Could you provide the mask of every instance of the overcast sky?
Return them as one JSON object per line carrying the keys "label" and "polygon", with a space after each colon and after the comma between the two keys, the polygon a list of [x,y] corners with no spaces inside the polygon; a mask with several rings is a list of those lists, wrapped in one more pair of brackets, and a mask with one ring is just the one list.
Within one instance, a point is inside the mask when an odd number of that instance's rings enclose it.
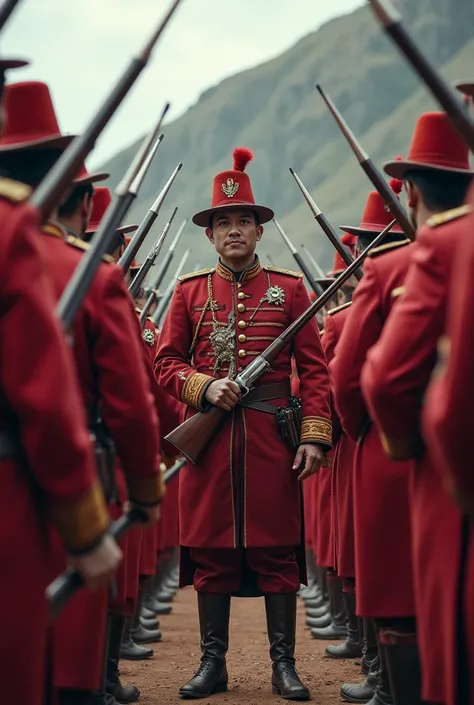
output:
{"label": "overcast sky", "polygon": [[[174,118],[195,102],[203,91],[224,78],[276,56],[332,17],[343,14],[362,4],[362,0],[193,0],[183,0],[162,41],[155,51],[149,65],[103,135],[88,165],[96,165],[133,141],[150,127],[166,101],[171,102],[170,119]],[[9,75],[11,80],[45,80],[50,86],[62,130],[73,133],[82,129],[136,51],[141,48],[154,25],[158,23],[170,2],[166,0],[22,0],[2,34],[2,53],[30,58],[34,65]]]}

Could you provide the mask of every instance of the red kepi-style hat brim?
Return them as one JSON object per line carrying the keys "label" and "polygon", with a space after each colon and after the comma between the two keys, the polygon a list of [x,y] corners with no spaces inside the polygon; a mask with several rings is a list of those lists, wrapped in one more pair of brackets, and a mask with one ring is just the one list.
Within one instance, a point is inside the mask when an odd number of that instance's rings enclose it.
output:
{"label": "red kepi-style hat brim", "polygon": [[458,91],[473,98],[474,98],[474,79],[466,79],[455,82],[454,86]]}
{"label": "red kepi-style hat brim", "polygon": [[0,58],[0,70],[4,71],[23,67],[28,66],[30,62],[26,60],[13,58]]}

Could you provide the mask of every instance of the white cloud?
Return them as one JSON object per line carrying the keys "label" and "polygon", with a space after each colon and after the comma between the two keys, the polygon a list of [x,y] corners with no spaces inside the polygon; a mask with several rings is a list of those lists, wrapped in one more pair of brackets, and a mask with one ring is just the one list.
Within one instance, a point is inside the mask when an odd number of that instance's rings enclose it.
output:
{"label": "white cloud", "polygon": [[[176,117],[192,104],[206,88],[237,72],[262,62],[280,53],[331,17],[350,11],[361,4],[361,0],[238,0],[232,3],[215,0],[183,0],[162,41],[155,51],[150,63],[100,141],[91,161],[97,164],[141,135],[152,125],[165,102],[171,101],[170,118]],[[43,0],[22,0],[2,35],[2,53],[26,56],[32,59],[34,65],[15,74],[14,80],[44,80],[50,85],[62,128],[70,132],[81,131],[136,51],[141,47],[168,7],[169,0]]]}

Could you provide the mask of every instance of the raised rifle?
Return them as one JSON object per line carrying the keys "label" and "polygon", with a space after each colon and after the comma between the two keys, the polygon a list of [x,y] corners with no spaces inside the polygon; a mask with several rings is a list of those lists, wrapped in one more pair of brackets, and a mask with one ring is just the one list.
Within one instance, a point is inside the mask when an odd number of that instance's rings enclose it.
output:
{"label": "raised rifle", "polygon": [[170,229],[175,216],[179,208],[175,207],[169,220],[166,224],[163,230],[150,251],[147,257],[134,278],[130,285],[129,290],[131,297],[134,298],[137,296],[141,286],[151,268],[154,264],[158,255],[160,252],[164,241]]}
{"label": "raised rifle", "polygon": [[187,249],[184,254],[176,271],[169,284],[152,317],[153,321],[158,329],[160,324],[165,315],[173,294],[177,279],[182,273],[191,250]]}
{"label": "raised rifle", "polygon": [[268,254],[266,255],[268,260],[270,264],[270,266],[275,266],[274,262],[270,255]]}
{"label": "raised rifle", "polygon": [[187,224],[188,220],[186,218],[181,225],[175,237],[172,242],[168,251],[165,255],[161,264],[156,278],[143,308],[140,318],[140,322],[143,328],[149,310],[157,298],[157,292],[162,282],[172,260],[173,259],[176,246]]}
{"label": "raised rifle", "polygon": [[[239,386],[243,397],[254,387],[256,383],[269,368],[280,353],[294,338],[302,329],[332,298],[335,294],[360,266],[370,251],[379,244],[396,222],[392,221],[364,250],[354,261],[328,288],[314,303],[284,330],[282,334],[277,338],[236,377],[235,381]],[[212,406],[208,411],[198,412],[183,423],[165,437],[170,442],[189,460],[194,464],[198,462],[201,455],[217,431],[227,412],[217,406]]]}
{"label": "raised rifle", "polygon": [[389,35],[416,72],[429,89],[467,144],[470,150],[474,153],[474,121],[463,107],[451,88],[441,75],[422,52],[404,26],[401,15],[388,0],[368,0],[375,14],[385,31]]}
{"label": "raised rifle", "polygon": [[119,266],[121,266],[125,273],[128,271],[137,253],[158,216],[165,199],[183,165],[182,163],[179,163],[173,172],[155,201],[148,211],[135,233],[129,244],[118,262]]}
{"label": "raised rifle", "polygon": [[284,231],[278,221],[274,217],[273,221],[283,240],[287,246],[296,262],[303,273],[316,296],[320,296],[323,290],[321,286],[316,282],[312,273],[303,258]]}
{"label": "raised rifle", "polygon": [[313,256],[307,247],[302,243],[301,245],[301,249],[305,251],[315,270],[319,278],[326,278],[326,275],[319,264]]}
{"label": "raised rifle", "polygon": [[325,93],[320,85],[315,86],[322,97],[340,130],[354,153],[362,169],[366,174],[373,185],[380,195],[395,219],[404,232],[407,238],[413,241],[415,238],[415,230],[405,210],[380,171],[377,168],[367,153],[362,147],[331,99]]}
{"label": "raised rifle", "polygon": [[31,196],[30,202],[40,213],[45,220],[61,200],[76,177],[89,152],[93,149],[98,138],[148,62],[153,49],[176,10],[182,0],[173,0],[170,8],[138,56],[133,59],[85,130],[83,134],[74,139],[42,181]]}
{"label": "raised rifle", "polygon": [[2,28],[3,28],[19,1],[20,0],[5,0],[0,8],[0,32]]}
{"label": "raised rifle", "polygon": [[70,328],[87,292],[104,255],[108,250],[118,228],[135,197],[144,178],[151,161],[150,155],[156,151],[156,127],[150,135],[146,137],[135,158],[115,191],[117,198],[113,204],[108,208],[95,234],[92,239],[90,248],[81,259],[72,276],[65,288],[57,305],[57,312],[66,330]]}
{"label": "raised rifle", "polygon": [[[54,620],[69,601],[79,590],[83,585],[83,581],[79,573],[71,570],[66,570],[53,581],[46,589],[46,597],[49,604],[49,612],[50,620]],[[140,509],[136,508],[125,514],[117,520],[113,522],[109,530],[110,535],[118,541],[123,534],[135,525],[146,521],[146,517]],[[169,483],[172,479],[186,463],[186,459],[180,458],[164,473],[163,478],[165,485]]]}
{"label": "raised rifle", "polygon": [[[335,249],[339,254],[346,265],[350,267],[354,259],[339,238],[336,232],[314,200],[295,171],[290,167],[290,172],[294,178],[302,194],[309,206],[315,219]],[[357,269],[354,273],[357,279],[360,280],[362,276],[362,269]]]}

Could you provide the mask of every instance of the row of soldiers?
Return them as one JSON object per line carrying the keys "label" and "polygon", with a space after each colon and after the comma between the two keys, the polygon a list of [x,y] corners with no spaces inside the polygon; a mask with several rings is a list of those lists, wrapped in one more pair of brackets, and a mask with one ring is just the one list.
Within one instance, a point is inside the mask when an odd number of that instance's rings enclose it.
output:
{"label": "row of soldiers", "polygon": [[[54,313],[55,306],[112,200],[108,188],[95,185],[110,175],[81,169],[64,203],[42,224],[26,200],[74,138],[61,133],[47,84],[36,82],[3,83],[5,72],[26,65],[25,61],[2,59],[1,99],[4,118],[0,140],[0,188],[2,219],[2,408],[1,459],[2,467],[1,550],[3,570],[0,592],[5,609],[5,640],[0,653],[5,699],[22,703],[58,703],[62,705],[101,705],[137,701],[141,692],[135,685],[122,685],[119,676],[119,658],[136,660],[154,656],[149,644],[162,640],[157,615],[171,613],[170,603],[177,588],[177,478],[172,479],[164,496],[163,473],[178,453],[159,439],[181,419],[181,405],[163,392],[152,375],[152,363],[159,336],[151,319],[147,319],[142,332],[128,286],[137,269],[134,262],[126,276],[116,264],[126,246],[125,234],[135,231],[137,226],[121,226],[96,275],[70,333],[73,356]],[[80,572],[86,587],[49,625],[45,588],[67,566]],[[125,507],[139,508],[146,514],[146,527],[133,529],[117,544],[108,533],[109,521],[122,515]]]}
{"label": "row of soldiers", "polygon": [[[469,469],[470,400],[472,395],[469,340],[472,336],[471,305],[473,241],[472,236],[474,197],[468,147],[444,112],[422,113],[415,126],[408,157],[387,163],[384,168],[396,193],[404,187],[417,239],[413,244],[396,225],[382,243],[368,254],[361,283],[353,279],[354,293],[345,303],[334,301],[324,317],[322,337],[331,380],[334,446],[331,468],[324,468],[304,485],[307,558],[311,571],[310,586],[301,592],[312,637],[319,640],[344,640],[326,647],[326,656],[333,659],[361,659],[364,682],[341,685],[342,700],[373,705],[463,704],[474,703],[474,663],[470,637],[472,624],[472,473]],[[390,222],[392,217],[378,192],[370,192],[360,225],[341,228],[356,252],[364,249]],[[468,103],[474,96],[474,80],[459,83]],[[341,274],[341,262],[332,274]],[[325,287],[330,280],[319,280]]]}

